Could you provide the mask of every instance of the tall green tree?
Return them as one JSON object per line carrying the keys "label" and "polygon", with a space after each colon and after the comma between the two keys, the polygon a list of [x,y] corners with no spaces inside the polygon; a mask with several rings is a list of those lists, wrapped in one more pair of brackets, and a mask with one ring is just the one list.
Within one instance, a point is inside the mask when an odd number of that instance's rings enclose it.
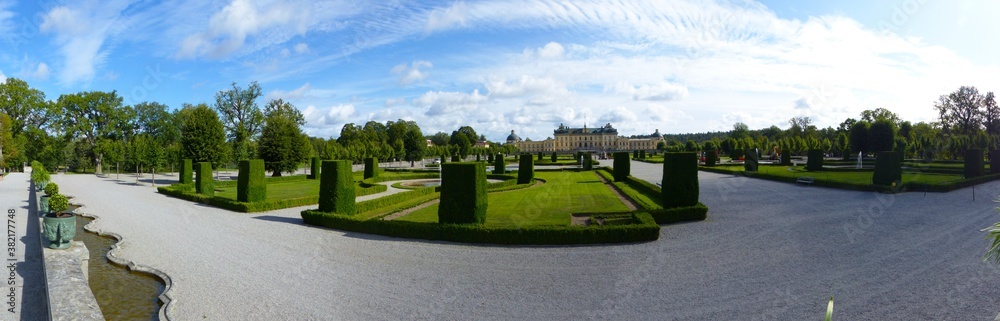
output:
{"label": "tall green tree", "polygon": [[895,145],[897,129],[895,124],[890,118],[879,118],[873,123],[872,123],[868,131],[868,138],[870,146],[868,150],[872,152],[889,151],[895,150]]}
{"label": "tall green tree", "polygon": [[405,135],[403,139],[404,145],[405,155],[404,159],[411,162],[411,167],[413,166],[415,161],[423,159],[427,149],[426,139],[424,137],[419,127],[415,122],[409,122]]}
{"label": "tall green tree", "polygon": [[58,105],[63,109],[62,126],[70,137],[81,137],[91,150],[95,173],[102,174],[102,167],[103,153],[100,148],[102,141],[108,139],[123,139],[129,126],[131,109],[122,105],[122,98],[114,91],[108,92],[93,91],[62,95],[58,100]]}
{"label": "tall green tree", "polygon": [[306,136],[301,131],[295,120],[282,113],[275,113],[266,118],[258,146],[258,154],[264,161],[266,170],[272,171],[272,176],[279,177],[284,172],[291,172],[298,168],[298,165],[305,161],[311,152],[310,148],[311,144]]}
{"label": "tall green tree", "polygon": [[181,127],[181,146],[183,158],[191,158],[193,162],[211,162],[217,165],[225,160],[225,149],[226,145],[224,128],[217,113],[204,104],[200,104],[196,106],[185,104],[180,113]]}
{"label": "tall green tree", "polygon": [[265,118],[280,114],[294,121],[299,126],[305,125],[305,120],[303,115],[294,105],[279,98],[270,100],[264,107],[264,114]]}
{"label": "tall green tree", "polygon": [[30,87],[25,81],[15,78],[7,78],[5,82],[0,82],[0,112],[7,114],[11,119],[11,133],[13,138],[30,128],[46,128],[50,125],[54,125],[58,118],[57,108],[45,99],[45,95],[42,91]]}
{"label": "tall green tree", "polygon": [[945,132],[959,135],[972,136],[981,129],[983,122],[983,112],[981,108],[984,98],[974,86],[962,86],[958,90],[947,95],[940,96],[939,100],[934,104],[939,114],[940,123],[945,131]]}
{"label": "tall green tree", "polygon": [[866,121],[859,121],[850,126],[849,132],[849,140],[852,152],[860,152],[867,155],[870,151],[869,128],[871,124]]}
{"label": "tall green tree", "polygon": [[9,159],[18,159],[19,153],[18,148],[13,144],[15,143],[12,132],[13,127],[13,123],[10,117],[6,113],[0,112],[0,166],[5,167],[11,167],[9,164]]}
{"label": "tall green tree", "polygon": [[220,116],[228,135],[232,148],[232,158],[235,160],[250,159],[252,151],[250,142],[260,133],[264,120],[264,115],[255,101],[263,94],[261,88],[257,82],[253,80],[246,89],[241,88],[233,81],[231,89],[217,92],[215,96],[215,103],[214,107]]}

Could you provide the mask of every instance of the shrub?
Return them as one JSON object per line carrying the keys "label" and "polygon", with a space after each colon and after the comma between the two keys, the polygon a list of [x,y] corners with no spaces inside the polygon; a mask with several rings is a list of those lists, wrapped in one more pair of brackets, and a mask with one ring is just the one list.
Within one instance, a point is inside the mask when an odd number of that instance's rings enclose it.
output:
{"label": "shrub", "polygon": [[319,198],[319,210],[325,212],[341,213],[351,215],[355,213],[355,186],[350,161],[342,160],[335,161],[324,161],[322,165]]}
{"label": "shrub", "polygon": [[756,151],[753,149],[747,149],[745,153],[744,166],[744,170],[747,172],[757,172],[758,170],[759,164]]}
{"label": "shrub", "polygon": [[488,203],[487,196],[485,166],[480,163],[454,163],[442,165],[441,178],[441,195],[438,213],[439,223],[455,223],[460,224],[469,223],[482,224],[485,220]]}
{"label": "shrub", "polygon": [[537,157],[538,155],[538,160],[541,161],[544,159],[544,154],[542,152],[538,152]]}
{"label": "shrub", "polygon": [[55,195],[59,193],[59,188],[57,184],[53,182],[49,183],[45,186],[44,191],[45,195],[50,196],[51,196]]}
{"label": "shrub", "polygon": [[349,231],[399,237],[474,243],[538,245],[583,244],[614,243],[652,241],[658,239],[661,229],[647,213],[632,213],[634,224],[597,226],[550,226],[492,225],[462,224],[444,224],[409,222],[396,220],[387,221],[379,220],[364,220],[356,217],[306,210],[301,213],[303,220],[308,224]]}
{"label": "shrub", "polygon": [[990,170],[991,174],[1000,174],[1000,150],[992,150],[989,152],[990,164]]}
{"label": "shrub", "polygon": [[641,159],[645,159],[646,157],[646,151],[644,150],[640,150],[639,153],[639,158]]}
{"label": "shrub", "polygon": [[806,168],[807,171],[823,171],[823,151],[818,149],[810,149],[808,152],[808,156]]}
{"label": "shrub", "polygon": [[791,151],[789,148],[785,148],[781,150],[780,159],[781,157],[780,164],[781,165],[787,166],[792,165],[791,156]]}
{"label": "shrub", "polygon": [[266,200],[266,190],[264,161],[261,159],[256,159],[252,160],[240,160],[237,184],[237,201],[242,202],[258,202]]}
{"label": "shrub", "polygon": [[[532,156],[529,154],[524,154],[520,156],[517,180],[517,184],[528,184],[532,182],[534,177],[534,173]],[[538,155],[541,156],[541,154]]]}
{"label": "shrub", "polygon": [[633,153],[633,157],[631,158],[635,159],[639,159],[639,152],[638,150],[634,150]]}
{"label": "shrub", "polygon": [[193,184],[193,176],[192,159],[181,159],[179,166],[180,173],[179,174],[179,184]]}
{"label": "shrub", "polygon": [[657,224],[669,224],[694,221],[704,221],[707,217],[708,207],[699,202],[695,205],[691,206],[666,209],[661,208],[648,211]]}
{"label": "shrub", "polygon": [[319,179],[319,176],[321,164],[321,159],[318,157],[313,157],[311,158],[310,175],[306,177],[309,179]]}
{"label": "shrub", "polygon": [[576,164],[582,165],[583,163],[583,152],[576,152],[574,160],[578,163]]}
{"label": "shrub", "polygon": [[480,162],[481,161],[481,157],[480,154],[476,154],[476,162]]}
{"label": "shrub", "polygon": [[493,163],[494,161],[494,154],[491,153],[487,155],[487,160],[489,163]]}
{"label": "shrub", "polygon": [[214,190],[212,174],[212,164],[209,162],[198,162],[196,168],[196,176],[195,181],[196,193],[209,196],[214,196]]}
{"label": "shrub", "polygon": [[590,153],[584,153],[583,156],[584,157],[583,162],[583,170],[588,170],[588,171],[593,169],[594,161],[593,163],[592,154]]}
{"label": "shrub", "polygon": [[718,156],[717,151],[713,150],[712,150],[705,152],[705,165],[708,166],[715,166],[718,161]]}
{"label": "shrub", "polygon": [[613,154],[614,160],[614,181],[619,182],[624,181],[630,174],[630,167],[629,152],[617,152]]}
{"label": "shrub", "polygon": [[496,174],[505,174],[505,163],[502,154],[497,154],[495,158],[494,166],[494,170],[493,173]]}
{"label": "shrub", "polygon": [[556,152],[552,152],[551,155],[551,162],[555,163],[556,162],[558,161],[557,157],[557,153]]}
{"label": "shrub", "polygon": [[980,149],[967,149],[965,153],[965,159],[964,174],[965,178],[973,178],[983,176],[984,170],[983,151]]}
{"label": "shrub", "polygon": [[692,152],[682,152],[680,153],[665,153],[664,157],[661,195],[664,208],[669,208],[693,206],[698,204],[699,191],[697,155]]}
{"label": "shrub", "polygon": [[56,213],[57,215],[61,212],[67,209],[69,205],[68,200],[66,196],[61,194],[55,194],[50,196],[49,201],[49,208],[52,213]]}
{"label": "shrub", "polygon": [[378,164],[377,159],[373,158],[365,158],[364,163],[365,161],[364,174],[364,179],[372,178],[377,176],[378,172]]}
{"label": "shrub", "polygon": [[39,184],[47,182],[51,180],[50,175],[45,168],[41,163],[37,163],[32,168],[32,172],[30,176],[31,180],[36,184]]}
{"label": "shrub", "polygon": [[876,154],[876,162],[872,180],[873,185],[892,186],[894,181],[898,184],[902,182],[902,171],[901,167],[902,163],[901,155],[897,152],[891,151],[881,151]]}

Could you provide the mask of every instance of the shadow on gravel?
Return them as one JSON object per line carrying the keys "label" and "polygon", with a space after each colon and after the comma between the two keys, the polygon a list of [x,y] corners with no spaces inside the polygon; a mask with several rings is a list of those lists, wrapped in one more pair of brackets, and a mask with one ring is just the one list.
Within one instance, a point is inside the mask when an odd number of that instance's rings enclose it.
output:
{"label": "shadow on gravel", "polygon": [[253,217],[255,219],[274,222],[294,224],[296,225],[309,226],[304,223],[303,218],[284,217],[268,215],[263,216],[259,216]]}

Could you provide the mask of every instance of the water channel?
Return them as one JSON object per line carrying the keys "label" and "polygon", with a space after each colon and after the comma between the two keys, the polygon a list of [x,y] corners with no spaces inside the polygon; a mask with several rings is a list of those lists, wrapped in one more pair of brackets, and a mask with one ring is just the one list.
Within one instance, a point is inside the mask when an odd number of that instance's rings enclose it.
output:
{"label": "water channel", "polygon": [[117,265],[107,259],[106,255],[116,241],[114,238],[101,236],[84,230],[83,227],[90,223],[92,219],[77,214],[77,228],[75,240],[84,241],[90,253],[89,268],[89,284],[106,320],[159,320],[159,311],[162,305],[157,296],[165,290],[165,285],[157,276],[147,273],[135,271],[129,271],[126,267]]}

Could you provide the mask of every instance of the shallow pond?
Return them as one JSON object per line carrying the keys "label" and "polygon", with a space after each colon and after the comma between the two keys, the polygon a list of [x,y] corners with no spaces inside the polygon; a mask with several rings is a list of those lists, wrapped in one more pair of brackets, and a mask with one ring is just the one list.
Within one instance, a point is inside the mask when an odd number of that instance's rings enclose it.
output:
{"label": "shallow pond", "polygon": [[106,320],[158,320],[158,313],[162,305],[157,296],[165,290],[165,284],[157,277],[147,273],[130,271],[125,267],[116,265],[107,259],[106,255],[116,240],[110,237],[105,237],[83,230],[84,226],[93,220],[77,214],[77,231],[74,239],[85,242],[90,254],[89,269],[89,284],[98,302]]}

